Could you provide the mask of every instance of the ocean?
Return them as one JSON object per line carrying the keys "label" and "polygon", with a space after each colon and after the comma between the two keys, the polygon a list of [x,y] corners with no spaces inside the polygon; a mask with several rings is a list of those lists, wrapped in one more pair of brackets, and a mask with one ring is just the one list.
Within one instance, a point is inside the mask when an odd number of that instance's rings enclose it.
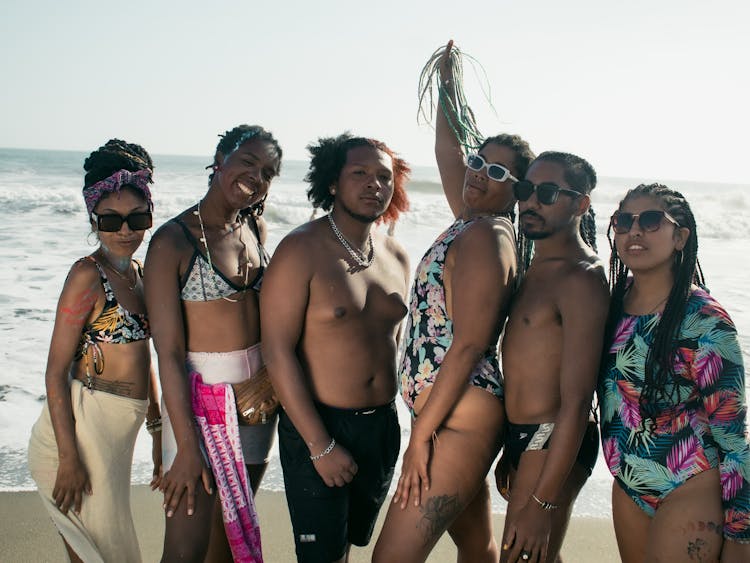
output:
{"label": "ocean", "polygon": [[[82,152],[0,149],[0,349],[2,353],[0,384],[0,491],[29,490],[35,488],[26,466],[26,449],[30,430],[40,411],[45,396],[44,373],[57,300],[71,263],[95,250],[86,243],[89,227],[80,191],[83,177],[82,163],[86,155]],[[742,264],[750,238],[750,185],[713,184],[648,178],[602,178],[592,196],[597,218],[599,254],[607,261],[610,252],[605,234],[608,219],[626,190],[642,182],[658,180],[683,192],[693,207],[699,228],[700,258],[712,294],[726,307],[738,327],[745,365],[750,363],[750,270]],[[408,188],[412,208],[400,221],[394,234],[408,250],[413,269],[436,236],[453,221],[441,190],[436,167],[415,167]],[[207,173],[203,168],[211,162],[210,154],[205,157],[185,156],[155,156],[155,182],[153,192],[155,207],[155,227],[197,201],[207,189]],[[264,215],[269,224],[268,250],[272,252],[281,238],[293,228],[309,219],[312,209],[306,198],[304,179],[307,161],[284,161],[281,177],[274,181]],[[573,511],[578,516],[608,517],[611,513],[610,495],[611,477],[601,456]],[[151,479],[150,439],[144,428],[139,436],[134,457],[133,484],[146,484]],[[284,487],[276,446],[261,488],[279,491]],[[409,416],[401,400],[397,401],[402,430],[402,451],[408,442]],[[494,493],[493,512],[504,513],[506,503]],[[147,244],[143,244],[135,256],[143,260]]]}

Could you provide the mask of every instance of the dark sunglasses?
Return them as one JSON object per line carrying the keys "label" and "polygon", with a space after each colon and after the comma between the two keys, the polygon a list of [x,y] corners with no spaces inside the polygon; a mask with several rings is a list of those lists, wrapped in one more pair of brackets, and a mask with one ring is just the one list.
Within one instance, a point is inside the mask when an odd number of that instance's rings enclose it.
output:
{"label": "dark sunglasses", "polygon": [[118,214],[108,214],[98,215],[92,212],[91,216],[96,222],[98,230],[104,232],[118,232],[126,221],[131,231],[141,231],[151,228],[152,224],[152,213],[150,212],[134,212],[125,217]]}
{"label": "dark sunglasses", "polygon": [[653,232],[658,230],[665,218],[676,226],[680,225],[673,217],[663,210],[649,210],[636,214],[616,211],[611,218],[611,225],[616,234],[625,234],[629,233],[634,223],[637,221],[640,229],[646,232]]}
{"label": "dark sunglasses", "polygon": [[551,182],[545,182],[535,185],[528,180],[516,181],[513,187],[513,192],[516,199],[520,201],[527,201],[535,191],[536,193],[538,202],[545,205],[553,205],[557,200],[561,192],[574,198],[584,195],[579,192],[572,190],[562,188]]}
{"label": "dark sunglasses", "polygon": [[487,163],[481,155],[477,154],[468,154],[465,160],[467,167],[474,171],[478,172],[487,167],[487,176],[492,180],[500,182],[509,179],[517,181],[515,177],[514,178],[507,167],[494,163]]}

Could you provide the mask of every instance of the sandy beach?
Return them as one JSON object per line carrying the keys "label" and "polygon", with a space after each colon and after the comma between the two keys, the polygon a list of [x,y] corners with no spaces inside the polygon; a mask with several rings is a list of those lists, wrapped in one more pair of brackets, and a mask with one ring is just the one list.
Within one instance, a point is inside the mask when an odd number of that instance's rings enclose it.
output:
{"label": "sandy beach", "polygon": [[[46,513],[36,492],[0,492],[0,546],[1,560],[9,562],[57,562],[67,560],[63,545]],[[589,518],[573,518],[562,553],[564,560],[580,563],[601,563],[618,561],[614,532],[610,520]],[[290,522],[283,493],[261,491],[256,500],[261,524],[264,558],[267,563],[283,563],[295,561]],[[161,495],[151,492],[147,486],[133,486],[132,491],[132,503],[135,522],[144,562],[157,562],[161,554],[164,525],[160,503]],[[449,537],[444,536],[428,560],[437,563],[455,561],[456,551]],[[366,548],[352,548],[351,563],[369,562],[374,541]],[[503,516],[496,516],[496,535],[502,530]],[[382,524],[382,510],[381,519],[376,529],[376,535]]]}

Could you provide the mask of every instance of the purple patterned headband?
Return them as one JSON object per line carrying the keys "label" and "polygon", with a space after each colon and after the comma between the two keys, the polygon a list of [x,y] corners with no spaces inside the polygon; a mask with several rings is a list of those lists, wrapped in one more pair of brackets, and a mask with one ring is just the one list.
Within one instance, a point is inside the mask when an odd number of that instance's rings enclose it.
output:
{"label": "purple patterned headband", "polygon": [[150,190],[148,184],[152,182],[151,176],[153,172],[149,169],[144,169],[134,172],[123,169],[116,172],[107,178],[87,187],[83,187],[83,194],[89,216],[97,204],[101,200],[103,196],[113,192],[119,192],[124,185],[128,185],[134,187],[142,192],[146,199],[150,209],[154,209]]}

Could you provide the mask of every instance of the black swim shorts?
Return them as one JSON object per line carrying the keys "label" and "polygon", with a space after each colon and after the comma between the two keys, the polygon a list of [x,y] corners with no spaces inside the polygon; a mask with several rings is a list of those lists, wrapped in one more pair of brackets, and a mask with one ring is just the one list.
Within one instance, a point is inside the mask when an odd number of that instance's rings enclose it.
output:
{"label": "black swim shorts", "polygon": [[[545,450],[549,448],[549,442],[552,436],[554,428],[554,423],[538,424],[514,424],[509,421],[506,426],[505,450],[514,469],[518,468],[520,458],[524,451]],[[591,474],[597,459],[599,444],[598,426],[595,422],[589,421],[586,428],[576,461]]]}
{"label": "black swim shorts", "polygon": [[369,543],[380,508],[386,497],[394,472],[400,445],[400,429],[394,401],[386,405],[367,409],[342,409],[316,404],[317,409],[327,430],[336,441],[350,452],[358,466],[358,471],[351,483],[343,487],[327,487],[311,463],[309,449],[284,411],[280,413],[278,430],[280,459],[284,476],[285,490],[292,523],[298,561],[328,563],[343,557],[348,544],[363,546]]}

